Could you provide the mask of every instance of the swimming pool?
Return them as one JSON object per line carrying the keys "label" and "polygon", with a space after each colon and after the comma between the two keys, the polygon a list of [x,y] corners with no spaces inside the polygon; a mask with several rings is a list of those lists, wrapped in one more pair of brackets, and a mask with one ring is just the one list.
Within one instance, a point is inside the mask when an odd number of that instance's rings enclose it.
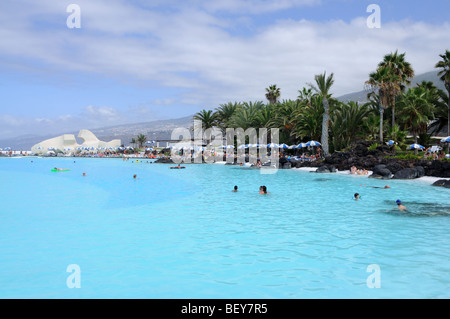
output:
{"label": "swimming pool", "polygon": [[[218,164],[190,164],[183,170],[170,170],[169,165],[107,159],[69,158],[0,158],[0,298],[450,298],[450,275],[450,198],[448,189],[432,187],[429,182],[390,180],[391,189],[378,189],[364,186],[384,186],[387,182],[340,174],[317,174],[299,170],[280,170],[275,174],[262,174],[257,170]],[[67,284],[67,267],[72,264],[79,265],[81,287],[70,289]],[[368,288],[369,265],[378,265],[379,288]],[[400,214],[394,203],[399,198],[410,212]],[[269,195],[258,195],[259,185],[267,185]],[[71,169],[65,172],[50,172],[54,167]],[[352,200],[354,192],[361,193],[361,201]],[[239,192],[231,192],[235,184],[239,186]]]}

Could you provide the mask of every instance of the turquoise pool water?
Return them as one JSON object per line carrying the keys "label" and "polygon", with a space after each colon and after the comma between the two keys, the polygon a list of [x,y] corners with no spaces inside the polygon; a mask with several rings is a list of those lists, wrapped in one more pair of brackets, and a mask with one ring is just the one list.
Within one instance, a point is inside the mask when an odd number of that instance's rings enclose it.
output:
{"label": "turquoise pool water", "polygon": [[[448,189],[431,187],[430,182],[414,181],[389,181],[390,189],[377,189],[363,186],[384,186],[387,182],[339,174],[318,174],[297,170],[280,170],[275,174],[262,174],[257,170],[215,164],[207,165],[192,164],[183,170],[169,170],[170,165],[126,162],[118,159],[53,158],[0,158],[0,298],[450,298],[450,194]],[[80,288],[68,288],[66,281],[71,274],[65,270],[71,263],[80,267]],[[367,279],[373,274],[367,271],[368,265],[378,264],[380,288],[368,288]],[[401,214],[394,203],[399,198],[410,211]],[[266,185],[270,194],[258,195],[259,185]],[[66,172],[50,172],[55,167],[71,169]],[[355,192],[361,193],[361,201],[351,200]],[[237,193],[231,192],[235,184],[240,187]]]}

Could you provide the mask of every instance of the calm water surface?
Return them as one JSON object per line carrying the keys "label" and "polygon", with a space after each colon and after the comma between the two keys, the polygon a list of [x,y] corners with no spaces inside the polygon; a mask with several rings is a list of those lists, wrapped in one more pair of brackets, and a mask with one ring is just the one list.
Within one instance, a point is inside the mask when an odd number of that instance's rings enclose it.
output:
{"label": "calm water surface", "polygon": [[[262,174],[257,170],[225,165],[187,165],[185,170],[172,170],[165,164],[136,163],[118,159],[56,158],[0,158],[0,298],[450,298],[450,189],[430,187],[430,182],[416,181],[389,181],[390,189],[377,189],[363,186],[384,186],[387,182],[340,174],[318,174],[297,170],[280,170],[274,174]],[[77,264],[81,271],[81,288],[68,289],[66,282],[68,276],[67,265]],[[368,288],[367,279],[372,273],[367,271],[367,266],[377,264],[380,270],[380,288]],[[410,210],[403,214],[396,209],[396,199],[401,199]],[[270,194],[258,195],[259,185],[266,185]],[[50,172],[55,167],[71,169],[66,172]],[[355,192],[361,193],[361,201],[351,200]],[[240,187],[237,193],[231,192],[235,184]]]}

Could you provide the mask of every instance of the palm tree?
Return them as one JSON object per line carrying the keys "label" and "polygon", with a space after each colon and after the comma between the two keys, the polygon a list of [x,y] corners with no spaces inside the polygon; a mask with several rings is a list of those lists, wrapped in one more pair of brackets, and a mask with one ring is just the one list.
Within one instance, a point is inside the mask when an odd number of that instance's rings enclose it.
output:
{"label": "palm tree", "polygon": [[399,84],[398,83],[399,77],[394,74],[393,70],[387,67],[379,67],[376,71],[369,74],[369,79],[366,84],[371,92],[368,95],[368,99],[369,98],[374,102],[378,104],[378,109],[380,114],[379,131],[379,136],[380,142],[383,142],[383,127],[384,111],[388,106],[393,104],[395,97],[400,90]]}
{"label": "palm tree", "polygon": [[346,103],[336,103],[336,106],[331,117],[331,121],[332,143],[335,150],[340,150],[352,144],[358,136],[364,136],[366,132],[366,128],[364,125],[372,111],[369,107],[369,103],[361,105],[353,101]]}
{"label": "palm tree", "polygon": [[310,88],[306,89],[308,88],[303,87],[302,90],[298,90],[299,93],[298,98],[300,100],[310,102],[313,95],[313,90]]}
{"label": "palm tree", "polygon": [[270,85],[269,88],[266,88],[266,92],[265,96],[269,102],[271,104],[275,104],[280,96],[280,88],[276,88],[278,87],[275,85]]}
{"label": "palm tree", "polygon": [[[442,60],[438,62],[435,66],[435,68],[437,68],[441,69],[438,74],[438,75],[445,85],[445,87],[448,93],[447,106],[448,110],[447,119],[447,136],[450,136],[450,51],[446,49],[446,52],[440,56]],[[448,148],[448,152],[450,152],[450,144],[449,142]]]}
{"label": "palm tree", "polygon": [[216,116],[217,124],[224,132],[230,125],[230,121],[232,117],[235,113],[237,109],[241,108],[241,104],[236,102],[232,103],[233,102],[229,102],[226,104],[221,104],[219,108],[216,109]]}
{"label": "palm tree", "polygon": [[264,108],[264,104],[259,101],[257,102],[244,102],[241,108],[238,109],[230,120],[231,125],[235,128],[241,128],[245,130],[249,128],[256,128],[258,124],[258,113]]}
{"label": "palm tree", "polygon": [[441,131],[442,129],[448,125],[448,104],[447,99],[448,101],[448,95],[444,90],[438,89],[437,88],[436,94],[438,97],[437,101],[433,104],[435,104],[435,120],[431,123],[429,128],[432,129],[433,134],[437,134],[436,133]]}
{"label": "palm tree", "polygon": [[390,70],[395,77],[390,78],[396,89],[389,92],[390,96],[389,99],[391,103],[389,106],[392,108],[392,126],[396,125],[395,124],[395,97],[405,90],[405,84],[408,85],[411,83],[411,79],[414,75],[414,71],[410,63],[405,60],[405,53],[398,54],[398,50],[394,51],[396,52],[385,55],[382,61],[378,64],[378,68],[386,68]]}
{"label": "palm tree", "polygon": [[135,147],[137,143],[136,139],[134,138],[132,138],[130,143]]}
{"label": "palm tree", "polygon": [[319,140],[321,136],[322,132],[322,124],[324,111],[321,97],[319,94],[315,94],[307,100],[301,100],[302,106],[294,112],[294,117],[295,125],[293,130],[293,134],[298,138],[303,139]]}
{"label": "palm tree", "polygon": [[298,100],[295,101],[291,100],[284,100],[280,103],[277,103],[274,110],[274,115],[269,123],[270,123],[270,126],[275,127],[280,129],[280,136],[281,140],[286,143],[290,143],[294,142],[292,139],[292,131],[295,126],[295,116],[296,110],[300,108],[301,102]]}
{"label": "palm tree", "polygon": [[260,128],[270,128],[270,125],[275,113],[273,108],[272,105],[268,105],[262,109],[258,112],[257,113],[256,117],[257,121],[257,127]]}
{"label": "palm tree", "polygon": [[331,94],[329,94],[330,89],[334,82],[334,74],[332,73],[327,77],[325,72],[322,74],[316,75],[315,78],[316,85],[310,84],[310,87],[315,91],[320,94],[322,98],[322,102],[324,109],[322,124],[322,135],[321,142],[323,151],[325,156],[329,156],[329,146],[328,139],[329,131],[328,133],[329,127],[329,122],[330,118],[329,113],[329,99],[331,98]]}
{"label": "palm tree", "polygon": [[146,142],[147,138],[144,134],[140,134],[138,135],[136,140],[139,145],[139,148],[142,148],[144,143]]}
{"label": "palm tree", "polygon": [[201,121],[202,125],[202,128],[205,130],[211,128],[213,128],[216,124],[216,117],[217,115],[211,110],[202,110],[194,115],[194,119],[197,120]]}
{"label": "palm tree", "polygon": [[[427,94],[428,94],[427,90],[422,87],[409,88],[408,91],[401,95],[398,102],[400,118],[404,124],[406,129],[410,130],[414,137],[415,143],[417,143],[417,139],[419,134],[427,131],[429,121],[434,118],[433,109],[433,105],[429,100]],[[415,152],[417,155],[417,150]]]}
{"label": "palm tree", "polygon": [[379,134],[380,120],[380,118],[372,113],[363,124],[363,129],[368,135],[368,139],[374,140],[376,139],[376,135]]}
{"label": "palm tree", "polygon": [[391,140],[395,141],[396,144],[392,145],[391,149],[395,152],[394,153],[399,149],[405,145],[406,138],[408,134],[407,135],[407,131],[401,130],[400,126],[396,124],[395,123],[394,127],[388,129],[387,133],[387,137]]}
{"label": "palm tree", "polygon": [[[211,110],[202,110],[194,115],[194,120],[197,120],[201,122],[202,126],[201,125],[201,130],[205,130],[214,128],[217,123],[216,118],[217,115]],[[209,144],[211,141],[210,137],[206,137],[206,144]],[[193,133],[198,134],[199,134],[200,129],[198,127],[196,132]],[[195,124],[194,127],[195,129]]]}

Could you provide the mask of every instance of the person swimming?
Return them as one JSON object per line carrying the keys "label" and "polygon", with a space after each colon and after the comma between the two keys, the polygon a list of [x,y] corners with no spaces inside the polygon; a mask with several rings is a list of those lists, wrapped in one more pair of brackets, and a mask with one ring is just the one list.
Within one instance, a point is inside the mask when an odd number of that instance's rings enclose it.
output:
{"label": "person swimming", "polygon": [[396,202],[399,210],[403,211],[408,210],[407,207],[403,206],[401,200],[397,200]]}
{"label": "person swimming", "polygon": [[238,191],[238,186],[234,186],[234,189],[231,191],[236,192]]}
{"label": "person swimming", "polygon": [[355,200],[359,200],[360,198],[360,194],[359,193],[355,193],[354,196],[353,200],[354,199]]}
{"label": "person swimming", "polygon": [[[370,186],[364,185],[364,188],[365,187],[369,187],[379,189],[390,189],[390,186],[386,185],[383,187],[374,186]],[[360,185],[361,188],[363,185],[361,184]]]}
{"label": "person swimming", "polygon": [[259,194],[268,194],[267,189],[267,187],[266,186],[262,186],[261,185]]}

